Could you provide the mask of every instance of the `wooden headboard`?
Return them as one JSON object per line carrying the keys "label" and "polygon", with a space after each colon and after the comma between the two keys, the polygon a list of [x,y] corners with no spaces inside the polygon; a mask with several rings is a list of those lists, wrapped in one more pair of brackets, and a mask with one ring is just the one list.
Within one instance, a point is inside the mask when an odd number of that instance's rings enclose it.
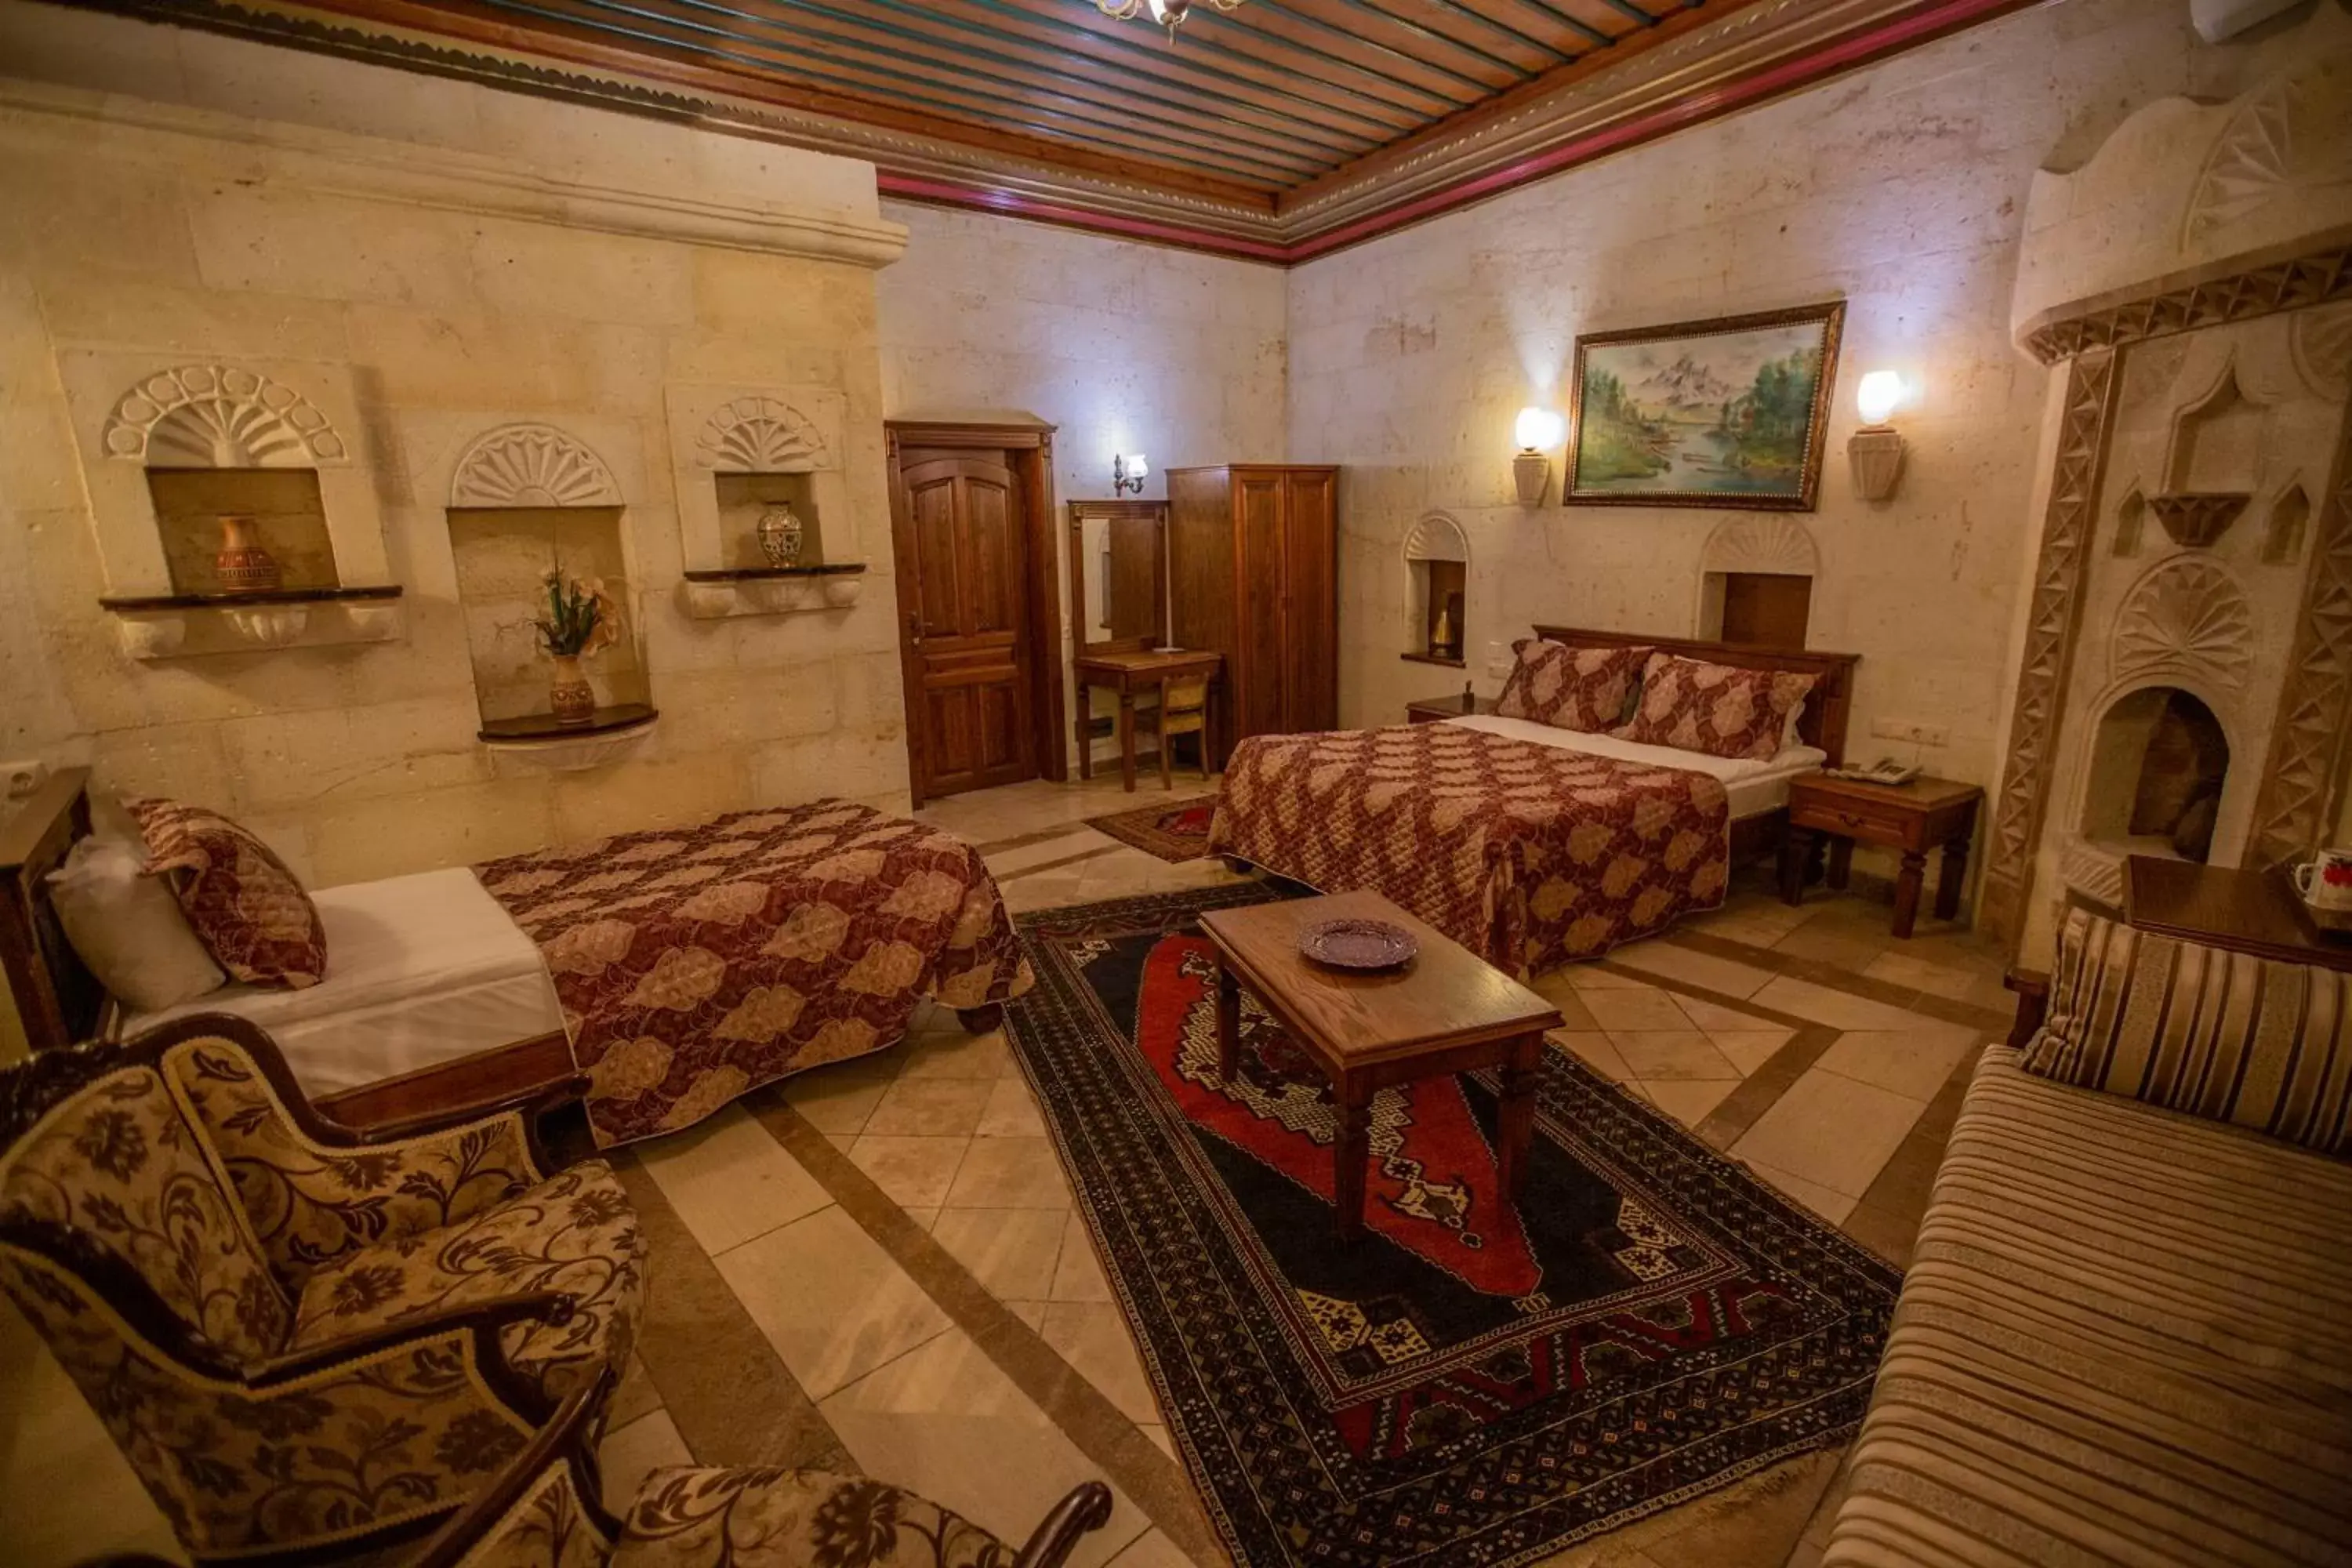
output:
{"label": "wooden headboard", "polygon": [[26,799],[16,814],[0,825],[0,960],[27,1044],[37,1052],[98,1037],[110,999],[69,945],[55,913],[46,877],[63,862],[73,843],[91,831],[88,768],[60,770]]}
{"label": "wooden headboard", "polygon": [[1816,679],[1799,718],[1798,731],[1801,739],[1827,753],[1827,766],[1843,766],[1852,704],[1853,672],[1860,655],[1766,647],[1717,641],[1538,625],[1533,628],[1539,637],[1571,645],[1592,647],[1650,647],[1669,654],[1737,667],[1811,674]]}

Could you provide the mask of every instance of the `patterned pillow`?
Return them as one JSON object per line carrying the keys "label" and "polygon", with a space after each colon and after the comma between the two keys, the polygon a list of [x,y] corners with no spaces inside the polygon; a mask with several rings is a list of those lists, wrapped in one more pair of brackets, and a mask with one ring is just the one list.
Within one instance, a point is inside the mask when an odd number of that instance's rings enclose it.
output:
{"label": "patterned pillow", "polygon": [[2045,1023],[2027,1047],[2022,1067],[2039,1076],[2240,1126],[2337,1156],[2352,1155],[2352,975],[2311,965],[2267,960],[2148,933],[2079,909],[2071,912],[2062,933]]}
{"label": "patterned pillow", "polygon": [[1513,645],[1517,661],[1497,702],[1496,714],[1579,731],[1598,731],[1620,723],[1649,647],[1581,647],[1546,639],[1522,639]]}
{"label": "patterned pillow", "polygon": [[1659,653],[1652,656],[1645,669],[1640,700],[1630,721],[1609,731],[1617,738],[1729,758],[1769,760],[1779,752],[1788,722],[1815,682],[1812,675],[1728,666]]}
{"label": "patterned pillow", "polygon": [[205,947],[234,980],[299,990],[319,983],[326,973],[326,936],[317,910],[290,869],[261,841],[231,821],[205,809],[156,797],[125,800],[144,837],[150,873],[163,873]]}

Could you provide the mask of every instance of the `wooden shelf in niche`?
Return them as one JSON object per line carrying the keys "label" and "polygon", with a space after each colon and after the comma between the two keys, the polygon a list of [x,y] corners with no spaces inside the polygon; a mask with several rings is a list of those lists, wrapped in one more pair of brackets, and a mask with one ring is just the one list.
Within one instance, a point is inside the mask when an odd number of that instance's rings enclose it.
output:
{"label": "wooden shelf in niche", "polygon": [[807,563],[786,567],[764,566],[686,570],[682,591],[688,613],[698,619],[845,608],[857,602],[866,564],[863,563]]}
{"label": "wooden shelf in niche", "polygon": [[123,647],[131,657],[144,659],[398,640],[404,627],[400,584],[292,587],[250,592],[203,592],[101,596],[98,603],[116,618]]}
{"label": "wooden shelf in niche", "polygon": [[1406,652],[1400,655],[1402,660],[1412,662],[1456,668],[1467,668],[1466,659],[1462,658],[1444,657],[1432,654],[1416,652]]}

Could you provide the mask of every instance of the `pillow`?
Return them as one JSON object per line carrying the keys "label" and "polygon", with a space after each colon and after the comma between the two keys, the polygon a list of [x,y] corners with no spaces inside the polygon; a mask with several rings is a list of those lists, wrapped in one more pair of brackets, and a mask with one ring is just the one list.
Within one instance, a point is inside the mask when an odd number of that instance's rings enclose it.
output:
{"label": "pillow", "polygon": [[1790,714],[1800,705],[1816,679],[1811,675],[1727,666],[1661,653],[1651,656],[1644,672],[1640,701],[1630,721],[1609,731],[1617,738],[1724,757],[1769,761],[1780,752]]}
{"label": "pillow", "polygon": [[2268,960],[2149,933],[2079,909],[2070,913],[2061,936],[2045,1023],[2026,1047],[2022,1068],[2038,1076],[2245,1128],[2336,1156],[2352,1155],[2352,975],[2312,965]]}
{"label": "pillow", "polygon": [[316,984],[325,976],[327,953],[323,922],[296,877],[265,844],[237,825],[206,809],[155,797],[125,800],[145,839],[149,872],[163,873],[200,941],[232,978],[250,984],[300,989]]}
{"label": "pillow", "polygon": [[1622,722],[1642,664],[1651,650],[1646,647],[1582,647],[1544,639],[1521,639],[1514,644],[1515,664],[1495,710],[1499,716],[1523,719],[1570,731],[1598,731]]}
{"label": "pillow", "polygon": [[77,841],[60,868],[48,873],[52,905],[72,949],[110,994],[143,1013],[173,1006],[221,987],[227,978],[190,926],[164,880],[144,873],[144,850],[120,837],[91,836]]}

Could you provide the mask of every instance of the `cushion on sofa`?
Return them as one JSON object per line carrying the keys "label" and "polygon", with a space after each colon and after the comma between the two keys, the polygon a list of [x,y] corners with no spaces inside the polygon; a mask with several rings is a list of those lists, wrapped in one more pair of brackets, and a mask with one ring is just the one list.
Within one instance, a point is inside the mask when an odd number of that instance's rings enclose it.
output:
{"label": "cushion on sofa", "polygon": [[2108,1563],[2191,1565],[2342,1564],[2352,1552],[2352,1340],[2342,1330],[2352,1305],[2352,1256],[2342,1217],[2352,1211],[2352,1167],[2244,1131],[2027,1076],[2013,1049],[1988,1049],[1958,1116],[1919,1234],[1870,1410],[1851,1456],[1851,1481],[1821,1568],[2018,1568]]}
{"label": "cushion on sofa", "polygon": [[2352,975],[2303,964],[2272,961],[2153,934],[2076,909],[2062,931],[2044,1026],[2027,1046],[2025,1069],[2040,1076],[2239,1125],[2336,1155],[2352,1154]]}

